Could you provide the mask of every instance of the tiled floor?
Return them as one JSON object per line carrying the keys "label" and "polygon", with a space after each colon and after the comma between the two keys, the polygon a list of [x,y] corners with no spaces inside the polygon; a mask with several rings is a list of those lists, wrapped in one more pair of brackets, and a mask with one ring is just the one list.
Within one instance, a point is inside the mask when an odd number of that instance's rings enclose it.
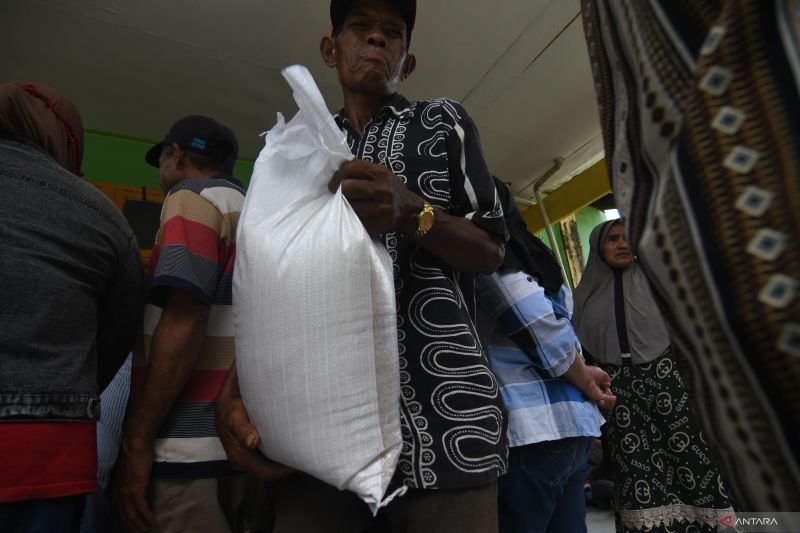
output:
{"label": "tiled floor", "polygon": [[587,506],[586,521],[588,533],[615,533],[614,514],[612,510],[600,510],[592,506]]}

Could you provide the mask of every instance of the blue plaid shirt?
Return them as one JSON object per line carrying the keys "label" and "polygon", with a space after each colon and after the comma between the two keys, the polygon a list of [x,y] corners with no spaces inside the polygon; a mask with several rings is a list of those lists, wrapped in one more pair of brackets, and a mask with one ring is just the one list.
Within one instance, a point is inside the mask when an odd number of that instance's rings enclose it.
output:
{"label": "blue plaid shirt", "polygon": [[580,343],[570,321],[572,305],[571,293],[563,286],[557,296],[550,298],[535,279],[522,272],[478,276],[477,295],[482,313],[478,320],[487,320],[493,323],[486,351],[492,368],[498,380],[509,417],[508,437],[511,447],[578,436],[600,436],[600,427],[604,420],[594,402],[560,376],[566,372],[578,356],[582,357]]}

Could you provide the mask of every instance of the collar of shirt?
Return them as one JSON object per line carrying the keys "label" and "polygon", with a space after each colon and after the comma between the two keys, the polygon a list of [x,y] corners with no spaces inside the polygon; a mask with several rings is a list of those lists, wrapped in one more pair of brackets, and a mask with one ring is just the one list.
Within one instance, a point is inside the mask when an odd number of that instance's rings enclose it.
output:
{"label": "collar of shirt", "polygon": [[[370,122],[377,120],[383,119],[386,115],[391,114],[398,118],[402,118],[413,115],[410,102],[403,96],[396,92],[389,100],[372,118]],[[341,108],[334,116],[335,121],[340,128],[346,128],[352,131],[353,129],[344,112],[344,108]]]}
{"label": "collar of shirt", "polygon": [[221,179],[233,184],[240,188],[244,190],[244,187],[241,181],[233,177],[223,173],[215,174],[212,179]]}

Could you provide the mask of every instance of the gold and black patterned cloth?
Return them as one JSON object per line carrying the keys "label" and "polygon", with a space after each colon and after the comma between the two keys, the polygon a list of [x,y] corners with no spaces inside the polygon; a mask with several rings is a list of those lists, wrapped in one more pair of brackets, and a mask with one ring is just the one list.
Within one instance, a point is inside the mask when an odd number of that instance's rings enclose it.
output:
{"label": "gold and black patterned cloth", "polygon": [[668,349],[665,354],[646,364],[622,366],[599,364],[611,376],[617,403],[604,429],[615,477],[615,487],[617,531],[682,532],[717,531],[720,521],[734,513],[715,460],[695,422],[684,383]]}
{"label": "gold and black patterned cloth", "polygon": [[800,1],[586,0],[583,6],[584,27],[595,80],[609,171],[620,211],[627,219],[628,236],[648,275],[670,330],[675,355],[695,399],[698,416],[741,511],[800,511],[800,189]]}

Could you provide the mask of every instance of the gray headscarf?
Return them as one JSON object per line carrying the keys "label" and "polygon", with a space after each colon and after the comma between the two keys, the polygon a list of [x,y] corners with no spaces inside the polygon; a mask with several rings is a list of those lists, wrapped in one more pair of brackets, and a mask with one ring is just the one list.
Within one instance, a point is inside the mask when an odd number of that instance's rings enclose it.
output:
{"label": "gray headscarf", "polygon": [[[612,227],[621,221],[615,220],[605,222],[594,228],[590,237],[590,252],[588,261],[580,282],[574,293],[574,304],[573,325],[582,345],[600,362],[622,365],[620,345],[618,338],[615,308],[615,271],[606,264],[602,257],[602,245]],[[626,327],[629,346],[633,364],[648,363],[663,353],[670,344],[669,337],[643,271],[638,263],[634,262],[622,273],[623,293]]]}

